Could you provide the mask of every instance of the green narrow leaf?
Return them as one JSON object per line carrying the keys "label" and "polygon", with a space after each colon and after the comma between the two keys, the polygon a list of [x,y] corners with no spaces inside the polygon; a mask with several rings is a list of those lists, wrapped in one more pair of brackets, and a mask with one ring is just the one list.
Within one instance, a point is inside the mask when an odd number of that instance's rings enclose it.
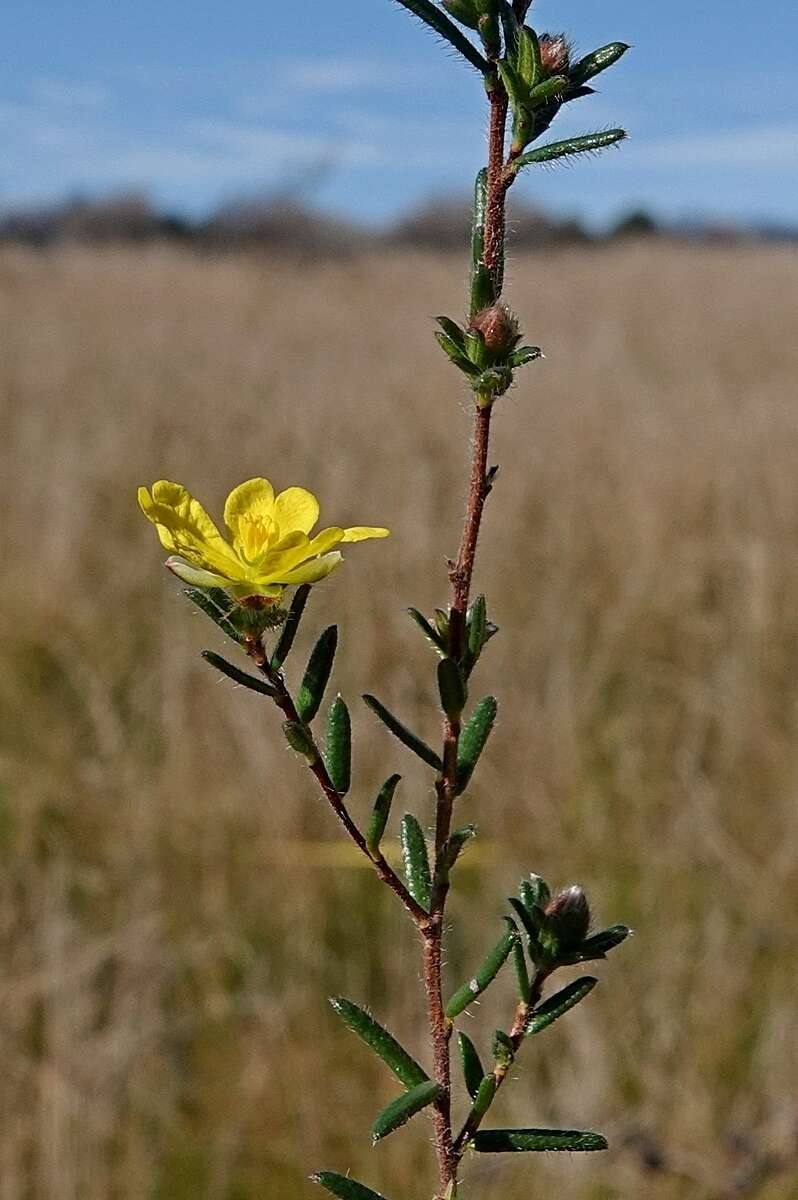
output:
{"label": "green narrow leaf", "polygon": [[490,273],[484,263],[485,243],[484,235],[488,196],[488,171],[483,168],[477,175],[475,184],[472,234],[472,265],[470,295],[470,315],[472,319],[478,312],[494,303],[496,299],[495,285]]}
{"label": "green narrow leaf", "polygon": [[572,138],[559,142],[546,144],[521,156],[514,161],[513,168],[516,172],[526,166],[549,162],[585,153],[597,152],[620,142],[629,136],[621,128]]}
{"label": "green narrow leaf", "polygon": [[405,872],[409,891],[414,900],[428,913],[431,901],[431,875],[426,840],[420,825],[416,818],[411,814],[404,814],[401,825],[401,840]]}
{"label": "green narrow leaf", "polygon": [[488,172],[486,168],[482,168],[478,173],[475,181],[473,205],[472,234],[471,250],[472,256],[472,274],[484,263],[484,233],[487,210],[488,192]]}
{"label": "green narrow leaf", "polygon": [[442,329],[461,351],[465,352],[465,332],[456,322],[445,316],[440,316],[435,318]]}
{"label": "green narrow leaf", "polygon": [[553,76],[537,86],[529,93],[528,104],[530,108],[536,108],[555,99],[565,91],[569,83],[568,77],[562,76]]}
{"label": "green narrow leaf", "polygon": [[446,656],[446,649],[439,633],[430,621],[416,608],[411,607],[406,610],[441,658]]}
{"label": "green narrow leaf", "polygon": [[348,707],[340,694],[333,702],[329,710],[325,747],[325,761],[328,773],[335,789],[342,797],[349,792],[351,781],[351,721]]}
{"label": "green narrow leaf", "polygon": [[482,310],[489,307],[495,303],[497,297],[496,288],[490,272],[486,266],[481,265],[475,270],[472,280],[470,309],[473,316]]}
{"label": "green narrow leaf", "polygon": [[323,631],[316,643],[310,657],[297,698],[296,707],[302,721],[308,723],[314,719],[322,701],[331,672],[337,646],[338,631],[337,626],[333,625]]}
{"label": "green narrow leaf", "polygon": [[[491,61],[497,60],[501,53],[501,26],[493,10],[482,14],[479,19],[478,29],[486,57]],[[496,5],[491,4],[490,8],[495,9]]]}
{"label": "green narrow leaf", "polygon": [[518,36],[520,26],[509,0],[500,0],[500,14],[504,35],[506,56],[512,59],[516,59]]}
{"label": "green narrow leaf", "polygon": [[473,66],[483,74],[489,73],[490,68],[487,61],[449,18],[429,0],[396,0],[406,9],[426,24],[447,41]]}
{"label": "green narrow leaf", "polygon": [[301,722],[287,721],[283,723],[283,731],[289,745],[293,750],[302,755],[312,764],[317,762],[319,756],[309,731]]}
{"label": "green narrow leaf", "polygon": [[468,648],[471,659],[476,662],[485,644],[486,638],[487,616],[486,600],[484,595],[479,595],[469,607],[467,615],[467,636]]}
{"label": "green narrow leaf", "polygon": [[435,608],[434,613],[434,618],[435,626],[444,646],[448,645],[450,638],[450,611],[439,608]]}
{"label": "green narrow leaf", "polygon": [[310,585],[305,584],[298,587],[292,600],[287,617],[271,659],[271,666],[275,669],[280,669],[287,657],[292,647],[311,589]]}
{"label": "green narrow leaf", "polygon": [[475,365],[447,334],[441,331],[435,331],[434,335],[438,343],[453,364],[465,374],[473,379],[480,374],[479,370]]}
{"label": "green narrow leaf", "polygon": [[438,1099],[442,1092],[440,1085],[433,1081],[428,1080],[403,1094],[383,1110],[372,1126],[372,1139],[375,1144],[408,1122],[413,1116]]}
{"label": "green narrow leaf", "polygon": [[499,61],[497,65],[501,79],[510,99],[514,112],[518,113],[523,110],[527,97],[527,87],[508,61]]}
{"label": "green narrow leaf", "polygon": [[347,1176],[343,1176],[335,1172],[321,1171],[310,1177],[311,1181],[322,1186],[339,1200],[385,1200],[382,1196],[360,1183]]}
{"label": "green narrow leaf", "polygon": [[600,73],[613,65],[628,51],[630,45],[620,42],[616,42],[607,45],[586,56],[574,65],[570,72],[571,84],[577,87],[586,83]]}
{"label": "green narrow leaf", "polygon": [[485,1076],[480,1083],[479,1087],[472,1106],[472,1116],[481,1120],[488,1111],[494,1099],[497,1089],[497,1084],[495,1075],[491,1073]]}
{"label": "green narrow leaf", "polygon": [[272,698],[276,696],[277,692],[272,686],[241,670],[214,652],[206,650],[201,652],[201,657],[216,669],[236,683],[262,695]]}
{"label": "green narrow leaf", "polygon": [[529,26],[523,26],[518,30],[516,63],[518,75],[525,87],[527,93],[537,85],[542,73],[541,53],[538,38],[534,31]]}
{"label": "green narrow leaf", "polygon": [[459,665],[452,659],[448,657],[441,660],[438,666],[438,684],[442,710],[450,720],[459,720],[467,700],[466,685]]}
{"label": "green narrow leaf", "polygon": [[486,346],[484,336],[478,332],[470,332],[466,334],[466,348],[471,361],[480,368],[480,372],[489,365],[490,361],[491,355]]}
{"label": "green narrow leaf", "polygon": [[540,932],[540,914],[534,909],[530,909],[517,898],[511,897],[509,902],[517,914],[528,937],[533,945],[536,945],[539,932]]}
{"label": "green narrow leaf", "polygon": [[452,831],[442,849],[437,866],[437,870],[442,876],[446,876],[452,869],[465,845],[477,835],[477,829],[474,824],[469,825]]}
{"label": "green narrow leaf", "polygon": [[401,779],[400,775],[394,774],[384,783],[376,800],[365,836],[366,846],[371,857],[375,858],[380,850],[380,845],[389,817],[395,791],[397,786]]}
{"label": "green narrow leaf", "polygon": [[371,1017],[368,1013],[353,1002],[341,997],[332,997],[330,1001],[331,1006],[347,1027],[378,1055],[406,1087],[413,1088],[428,1081],[428,1076],[423,1069],[396,1040],[392,1035]]}
{"label": "green narrow leaf", "polygon": [[465,1084],[472,1101],[476,1097],[484,1077],[484,1070],[477,1050],[470,1038],[464,1032],[458,1032],[458,1046]]}
{"label": "green narrow leaf", "polygon": [[469,0],[441,0],[442,5],[451,16],[465,26],[477,31],[479,17]]}
{"label": "green narrow leaf", "polygon": [[479,1131],[474,1135],[473,1148],[481,1153],[536,1152],[555,1152],[559,1151],[580,1152],[602,1151],[607,1149],[606,1139],[600,1135],[589,1132],[565,1130],[525,1129],[497,1129]]}
{"label": "green narrow leaf", "polygon": [[548,1027],[573,1008],[591,992],[599,980],[593,977],[586,977],[573,982],[551,997],[537,1008],[529,1022],[526,1030],[527,1036],[532,1036],[541,1032]]}
{"label": "green narrow leaf", "polygon": [[365,694],[363,700],[371,710],[383,723],[394,736],[426,763],[439,773],[442,769],[442,763],[438,755],[424,742],[414,734],[401,722],[373,695]]}
{"label": "green narrow leaf", "polygon": [[484,992],[496,977],[510,954],[518,938],[518,933],[513,924],[508,921],[508,930],[501,939],[485,958],[473,977],[453,995],[446,1006],[445,1015],[449,1020],[453,1020]]}
{"label": "green narrow leaf", "polygon": [[624,925],[616,925],[598,933],[584,940],[578,948],[576,961],[588,961],[605,958],[608,952],[626,940],[633,931]]}
{"label": "green narrow leaf", "polygon": [[522,346],[510,355],[508,361],[510,366],[514,369],[525,365],[542,357],[542,352],[539,347],[527,346]]}
{"label": "green narrow leaf", "polygon": [[493,728],[497,713],[497,702],[494,697],[489,696],[480,700],[472,715],[463,727],[458,748],[457,777],[457,790],[459,795],[467,787],[477,763]]}
{"label": "green narrow leaf", "polygon": [[513,949],[513,957],[518,987],[519,999],[523,1004],[528,1005],[531,999],[531,984],[523,944],[519,938]]}
{"label": "green narrow leaf", "polygon": [[230,615],[236,606],[236,602],[222,589],[217,588],[205,589],[190,587],[183,589],[184,595],[222,629],[225,634],[240,645],[243,641],[243,637],[232,621]]}

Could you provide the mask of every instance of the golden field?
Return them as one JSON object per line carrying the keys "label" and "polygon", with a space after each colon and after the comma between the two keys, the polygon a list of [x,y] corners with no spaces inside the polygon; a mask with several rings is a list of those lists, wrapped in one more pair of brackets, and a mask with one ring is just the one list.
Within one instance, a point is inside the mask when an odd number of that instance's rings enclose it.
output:
{"label": "golden field", "polygon": [[[396,806],[430,814],[430,780],[368,715],[356,696],[373,690],[431,739],[436,737],[434,658],[403,611],[445,601],[445,557],[457,548],[470,427],[463,392],[432,338],[430,317],[462,307],[462,261],[374,254],[315,266],[176,251],[73,250],[0,254],[0,458],[4,581],[0,649],[0,1200],[297,1200],[313,1195],[312,1169],[348,1170],[393,1200],[429,1200],[433,1165],[425,1117],[372,1152],[367,1128],[396,1090],[389,1074],[339,1026],[324,997],[339,992],[368,1005],[425,1061],[418,942],[395,902],[352,857],[265,702],[217,678],[197,654],[222,639],[165,574],[155,536],[135,507],[135,486],[163,476],[185,482],[217,511],[230,486],[256,473],[317,491],[326,523],[388,523],[393,539],[348,549],[346,565],[314,593],[291,665],[295,679],[316,632],[337,620],[343,641],[333,682],[351,702],[357,738],[352,810],[364,821],[379,782],[395,769],[405,776]],[[495,936],[506,898],[526,871],[588,886],[599,924],[626,920],[638,935],[599,967],[600,988],[568,1018],[531,1044],[495,1109],[498,1123],[600,1128],[613,1143],[609,1155],[469,1162],[463,1200],[790,1200],[798,1195],[798,865],[798,256],[785,250],[749,247],[690,248],[649,243],[513,260],[508,296],[548,358],[525,371],[497,414],[493,459],[502,469],[489,503],[476,581],[502,631],[487,650],[473,687],[499,695],[500,721],[460,816],[479,822],[482,843],[463,861],[452,902],[448,980],[458,985]],[[484,1050],[511,1003],[509,975],[475,1012],[468,1030]]]}

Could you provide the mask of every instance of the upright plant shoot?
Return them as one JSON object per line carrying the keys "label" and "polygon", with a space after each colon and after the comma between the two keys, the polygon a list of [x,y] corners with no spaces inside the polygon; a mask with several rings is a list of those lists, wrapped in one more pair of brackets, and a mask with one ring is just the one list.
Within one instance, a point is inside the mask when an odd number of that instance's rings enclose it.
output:
{"label": "upright plant shoot", "polygon": [[[457,557],[450,562],[448,602],[429,616],[414,608],[409,614],[431,647],[430,695],[440,703],[441,745],[430,746],[373,694],[362,697],[374,717],[403,748],[426,764],[435,801],[434,837],[429,843],[415,813],[395,814],[402,783],[392,761],[362,829],[345,800],[352,787],[352,720],[345,698],[336,695],[327,706],[323,735],[317,731],[339,642],[335,625],[320,632],[306,667],[290,687],[286,668],[311,589],[342,563],[341,546],[388,535],[383,527],[328,527],[314,534],[320,508],[313,493],[294,486],[276,495],[268,479],[251,479],[231,492],[223,516],[230,536],[225,538],[201,505],[180,485],[166,481],[139,490],[140,505],[170,553],[167,564],[187,586],[185,593],[251,661],[249,671],[208,650],[203,657],[218,671],[278,708],[286,743],[301,757],[347,833],[404,908],[421,936],[429,1045],[422,1053],[409,1053],[375,1017],[350,998],[337,997],[330,1003],[344,1026],[396,1076],[397,1096],[374,1120],[371,1139],[375,1145],[424,1112],[431,1114],[439,1178],[428,1187],[433,1200],[456,1200],[464,1157],[557,1151],[586,1152],[607,1149],[602,1135],[584,1130],[489,1127],[490,1109],[529,1040],[538,1036],[589,996],[598,980],[584,975],[555,986],[554,976],[569,967],[602,959],[630,933],[622,924],[591,934],[589,900],[578,885],[553,893],[537,874],[523,879],[489,947],[475,947],[470,977],[444,984],[443,959],[446,904],[461,852],[476,833],[474,825],[456,826],[457,799],[472,785],[497,717],[498,699],[473,688],[482,654],[496,631],[484,595],[472,596],[472,581],[483,510],[497,474],[487,461],[493,407],[542,351],[524,340],[518,320],[503,298],[506,195],[521,172],[537,165],[600,151],[625,139],[622,129],[601,130],[557,141],[547,135],[562,107],[592,94],[591,80],[619,60],[628,46],[615,41],[577,60],[565,34],[536,32],[528,21],[530,0],[397,0],[400,4],[444,40],[483,81],[489,112],[488,161],[475,182],[469,297],[464,321],[441,315],[435,336],[473,398],[474,429],[466,509]],[[506,1026],[489,1035],[487,1058],[460,1024],[470,1007],[499,977],[513,976],[515,996]],[[313,1181],[339,1200],[386,1200],[347,1174],[324,1170]],[[382,847],[393,821],[400,830],[403,872],[390,865]],[[455,1047],[463,1083],[454,1084],[452,1064]]]}

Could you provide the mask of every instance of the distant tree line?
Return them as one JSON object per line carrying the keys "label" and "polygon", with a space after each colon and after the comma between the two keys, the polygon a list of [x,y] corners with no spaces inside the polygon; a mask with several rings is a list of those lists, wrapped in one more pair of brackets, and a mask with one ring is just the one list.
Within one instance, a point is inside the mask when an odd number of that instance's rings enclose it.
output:
{"label": "distant tree line", "polygon": [[[316,258],[349,254],[370,248],[411,247],[440,250],[459,249],[468,235],[469,205],[456,198],[434,198],[398,218],[390,226],[378,231],[335,217],[283,196],[239,199],[220,206],[206,218],[194,220],[160,211],[145,193],[127,192],[100,199],[76,198],[49,205],[0,210],[0,242],[43,248],[64,244],[119,244],[180,243],[214,251],[258,249]],[[590,231],[576,218],[558,219],[532,206],[520,204],[509,212],[515,250],[536,249],[633,238],[674,237],[721,241],[757,238],[798,241],[798,230],[740,227],[702,222],[663,226],[645,211],[630,212],[601,235]]]}

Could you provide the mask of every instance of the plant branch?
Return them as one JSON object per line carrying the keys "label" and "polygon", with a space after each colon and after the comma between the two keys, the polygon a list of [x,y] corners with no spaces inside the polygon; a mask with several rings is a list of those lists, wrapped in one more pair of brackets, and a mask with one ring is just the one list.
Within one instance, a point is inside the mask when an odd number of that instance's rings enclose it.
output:
{"label": "plant branch", "polygon": [[[523,1043],[531,1019],[540,1000],[544,984],[548,976],[546,972],[539,970],[534,977],[529,1002],[520,1002],[517,1007],[510,1035],[514,1057]],[[469,1143],[479,1128],[488,1111],[478,1115],[473,1108],[454,1142],[454,1149],[459,1163]],[[504,1082],[513,1062],[500,1063],[495,1061],[492,1074],[495,1082],[493,1099]]]}
{"label": "plant branch", "polygon": [[[308,760],[309,767],[316,779],[322,792],[351,839],[374,866],[378,877],[395,893],[418,927],[424,929],[429,923],[429,914],[415,901],[402,881],[396,874],[379,851],[372,855],[367,848],[365,839],[350,815],[342,797],[333,785],[323,759],[308,730],[311,745],[316,752],[313,760]],[[273,669],[258,639],[250,638],[245,641],[244,648],[256,667],[261,671],[275,691],[274,701],[289,722],[303,724],[280,671]]]}
{"label": "plant branch", "polygon": [[[435,870],[429,926],[424,935],[424,977],[435,1079],[442,1091],[433,1108],[434,1137],[439,1169],[441,1195],[452,1195],[457,1183],[460,1154],[454,1145],[451,1121],[451,1074],[450,1047],[452,1024],[445,1015],[442,990],[442,961],[445,906],[449,889],[448,873],[440,868],[441,855],[451,830],[453,805],[457,794],[457,763],[460,728],[460,720],[447,716],[443,725],[442,771],[436,781]],[[486,477],[492,408],[476,404],[467,502],[457,560],[451,568],[450,639],[449,653],[458,662],[463,656],[466,620],[484,504],[488,491]],[[504,205],[506,195],[504,153],[508,103],[506,91],[498,79],[493,79],[489,88],[490,110],[488,180],[488,199],[485,223],[484,263],[491,274],[497,294],[501,291],[505,224]]]}

